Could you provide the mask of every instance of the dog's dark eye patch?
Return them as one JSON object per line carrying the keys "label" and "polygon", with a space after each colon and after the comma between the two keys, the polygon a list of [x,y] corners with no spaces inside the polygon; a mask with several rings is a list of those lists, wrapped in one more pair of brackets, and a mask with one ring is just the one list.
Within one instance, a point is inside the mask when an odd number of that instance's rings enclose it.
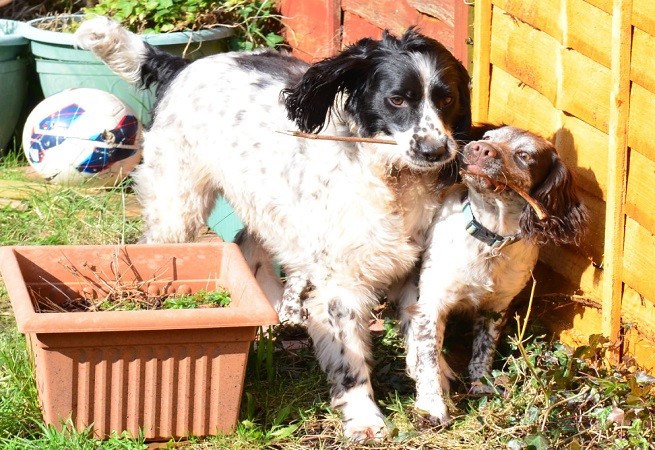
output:
{"label": "dog's dark eye patch", "polygon": [[449,106],[453,104],[455,99],[455,95],[452,91],[449,86],[441,84],[437,84],[432,87],[430,93],[431,99],[435,106],[440,109]]}

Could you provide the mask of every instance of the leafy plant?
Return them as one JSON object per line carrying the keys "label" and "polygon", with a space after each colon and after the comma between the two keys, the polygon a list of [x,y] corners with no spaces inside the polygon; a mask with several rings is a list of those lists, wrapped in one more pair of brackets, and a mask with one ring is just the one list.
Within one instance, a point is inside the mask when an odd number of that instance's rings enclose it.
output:
{"label": "leafy plant", "polygon": [[163,309],[192,309],[200,307],[227,307],[231,301],[229,291],[222,289],[215,291],[211,291],[201,290],[193,294],[187,295],[175,296],[167,298],[162,302]]}
{"label": "leafy plant", "polygon": [[281,35],[281,23],[273,0],[149,0],[138,2],[127,0],[99,0],[94,6],[82,8],[85,14],[110,16],[132,31],[138,33],[160,33],[187,30],[196,30],[223,25],[235,27],[237,37],[231,42],[232,48],[249,49],[260,46],[277,47],[285,41]]}

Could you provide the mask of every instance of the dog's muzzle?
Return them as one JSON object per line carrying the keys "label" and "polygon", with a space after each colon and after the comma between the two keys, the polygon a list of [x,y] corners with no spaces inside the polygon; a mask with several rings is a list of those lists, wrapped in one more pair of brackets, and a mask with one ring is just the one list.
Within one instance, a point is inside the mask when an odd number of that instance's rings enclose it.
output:
{"label": "dog's muzzle", "polygon": [[412,141],[411,148],[413,153],[418,160],[424,164],[432,164],[445,162],[451,159],[456,149],[456,144],[452,139],[445,135],[438,136],[440,137],[420,136],[415,137]]}

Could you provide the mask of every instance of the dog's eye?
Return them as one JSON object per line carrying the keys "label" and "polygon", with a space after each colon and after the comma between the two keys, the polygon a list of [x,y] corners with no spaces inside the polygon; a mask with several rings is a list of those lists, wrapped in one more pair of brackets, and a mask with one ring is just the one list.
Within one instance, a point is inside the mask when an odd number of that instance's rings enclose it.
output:
{"label": "dog's eye", "polygon": [[453,102],[453,98],[449,96],[448,97],[444,97],[440,102],[440,107],[443,108],[449,105]]}
{"label": "dog's eye", "polygon": [[531,158],[530,154],[528,152],[524,151],[519,151],[517,154],[518,157],[524,161],[529,161]]}
{"label": "dog's eye", "polygon": [[394,106],[399,107],[404,105],[405,104],[405,100],[403,97],[399,96],[393,96],[388,98],[389,102]]}

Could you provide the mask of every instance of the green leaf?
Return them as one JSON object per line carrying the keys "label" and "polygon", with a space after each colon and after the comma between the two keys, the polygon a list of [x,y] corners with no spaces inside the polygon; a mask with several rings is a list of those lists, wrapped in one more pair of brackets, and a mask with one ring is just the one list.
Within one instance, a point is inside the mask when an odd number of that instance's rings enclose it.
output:
{"label": "green leaf", "polygon": [[524,440],[527,446],[528,450],[549,450],[550,443],[547,437],[540,433],[532,435],[526,436],[525,440]]}
{"label": "green leaf", "polygon": [[270,432],[270,436],[273,440],[277,440],[285,438],[291,435],[299,428],[299,424],[292,424],[285,427],[276,429]]}

